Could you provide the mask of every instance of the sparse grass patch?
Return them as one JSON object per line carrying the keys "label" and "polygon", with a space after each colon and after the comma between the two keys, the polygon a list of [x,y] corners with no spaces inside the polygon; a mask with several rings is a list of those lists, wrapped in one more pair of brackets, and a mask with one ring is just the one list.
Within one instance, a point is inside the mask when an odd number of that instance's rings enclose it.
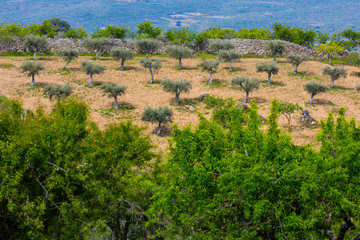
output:
{"label": "sparse grass patch", "polygon": [[200,52],[200,53],[197,54],[195,58],[202,59],[210,59],[217,58],[217,55],[213,54]]}
{"label": "sparse grass patch", "polygon": [[9,69],[17,67],[15,65],[10,63],[4,62],[5,63],[0,63],[0,68],[5,69]]}
{"label": "sparse grass patch", "polygon": [[74,79],[76,80],[71,80],[70,82],[80,86],[81,85],[83,84],[83,81],[79,79]]}

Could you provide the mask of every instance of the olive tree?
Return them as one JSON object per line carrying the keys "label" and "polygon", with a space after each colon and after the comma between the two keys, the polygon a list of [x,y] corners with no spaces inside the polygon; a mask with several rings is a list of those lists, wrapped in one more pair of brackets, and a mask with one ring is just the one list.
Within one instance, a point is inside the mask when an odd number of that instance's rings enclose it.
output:
{"label": "olive tree", "polygon": [[163,86],[163,90],[166,92],[170,92],[175,94],[174,103],[176,105],[180,104],[179,103],[179,97],[182,92],[186,93],[189,92],[192,87],[191,81],[182,79],[178,80],[165,79],[161,81],[161,85]]}
{"label": "olive tree", "polygon": [[328,66],[327,65],[324,69],[323,67],[323,75],[329,75],[331,78],[331,88],[334,88],[334,81],[340,79],[338,78],[344,77],[344,79],[347,75],[347,70],[345,68],[341,67],[342,68],[336,67],[332,68]]}
{"label": "olive tree", "polygon": [[220,50],[218,54],[219,61],[220,60],[224,60],[229,61],[230,66],[229,69],[230,71],[234,69],[233,68],[232,61],[238,59],[239,59],[243,56],[240,53],[234,50]]}
{"label": "olive tree", "polygon": [[66,62],[66,64],[61,68],[64,69],[65,69],[68,64],[73,60],[79,57],[79,51],[75,49],[65,49],[57,52],[57,55],[63,58]]}
{"label": "olive tree", "polygon": [[92,87],[93,86],[92,82],[92,78],[94,74],[100,74],[104,72],[106,68],[102,65],[98,64],[95,64],[89,61],[85,61],[81,62],[81,67],[83,72],[90,75],[90,77],[89,81],[88,86]]}
{"label": "olive tree", "polygon": [[320,44],[316,49],[317,53],[326,55],[328,58],[328,62],[330,66],[331,64],[331,57],[333,57],[340,53],[344,51],[344,48],[338,45],[337,43],[334,42],[330,43]]}
{"label": "olive tree", "polygon": [[318,83],[314,80],[311,81],[303,85],[305,91],[306,91],[311,94],[310,101],[309,100],[309,105],[312,105],[313,99],[314,96],[318,94],[326,92],[329,89],[328,86],[324,85],[325,84]]}
{"label": "olive tree", "polygon": [[99,58],[98,54],[103,52],[108,48],[111,43],[110,39],[106,38],[96,38],[92,39],[88,38],[89,39],[85,39],[82,44],[86,49],[92,52],[95,52],[96,56],[94,57],[97,59]]}
{"label": "olive tree", "polygon": [[69,85],[67,84],[63,85],[55,84],[49,84],[44,87],[44,92],[49,98],[51,102],[54,96],[57,100],[59,100],[64,99],[70,96],[73,88]]}
{"label": "olive tree", "polygon": [[25,73],[28,73],[28,76],[31,76],[32,80],[31,84],[30,85],[31,87],[36,85],[35,82],[35,75],[41,73],[39,72],[45,69],[43,64],[41,62],[33,61],[25,61],[20,67],[21,71]]}
{"label": "olive tree", "polygon": [[154,79],[154,72],[162,67],[162,64],[160,60],[158,59],[148,59],[142,58],[144,59],[140,59],[140,63],[142,66],[143,67],[149,69],[151,76],[151,78],[149,82],[151,84],[155,82]]}
{"label": "olive tree", "polygon": [[201,67],[203,71],[206,71],[210,73],[210,77],[209,84],[212,84],[213,80],[212,74],[216,72],[220,62],[219,61],[209,60],[203,60],[200,64],[199,66]]}
{"label": "olive tree", "polygon": [[161,132],[162,128],[162,125],[168,123],[168,122],[172,122],[173,114],[172,110],[169,107],[165,106],[157,108],[153,108],[149,106],[147,106],[142,114],[141,120],[144,121],[154,123],[158,123],[157,135],[159,136]]}
{"label": "olive tree", "polygon": [[297,74],[298,72],[298,67],[302,62],[307,61],[308,61],[308,57],[304,55],[294,54],[296,53],[291,53],[287,56],[287,60],[292,64],[295,65],[294,74]]}
{"label": "olive tree", "polygon": [[154,39],[140,38],[142,39],[137,39],[135,42],[135,46],[141,54],[142,53],[146,53],[146,59],[150,58],[149,57],[149,54],[154,53],[156,50],[160,48],[160,41]]}
{"label": "olive tree", "polygon": [[114,107],[117,111],[119,109],[118,106],[118,102],[117,97],[122,95],[124,94],[127,87],[116,83],[105,83],[100,86],[100,88],[105,92],[103,93],[108,94],[109,97],[113,97],[114,99]]}
{"label": "olive tree", "polygon": [[277,66],[275,62],[262,62],[256,65],[257,71],[258,72],[266,72],[268,75],[268,79],[267,81],[268,85],[271,85],[271,76],[272,74],[276,75],[279,71],[279,67]]}
{"label": "olive tree", "polygon": [[124,65],[125,61],[133,58],[134,57],[134,53],[131,49],[119,47],[116,47],[111,49],[110,54],[114,60],[120,60],[121,58],[121,64],[119,68],[119,70],[124,70]]}
{"label": "olive tree", "polygon": [[217,53],[221,50],[231,50],[235,49],[235,46],[233,42],[229,40],[218,40],[211,42],[209,45],[209,50],[213,53]]}
{"label": "olive tree", "polygon": [[277,60],[277,56],[278,54],[282,54],[286,49],[285,43],[283,41],[275,40],[274,41],[270,41],[266,44],[265,49],[266,50],[271,51],[272,55],[274,55],[274,61],[276,62]]}
{"label": "olive tree", "polygon": [[184,58],[188,58],[192,57],[193,53],[193,52],[190,48],[182,46],[172,45],[174,46],[170,46],[166,49],[166,53],[167,53],[169,57],[174,58],[179,60],[179,64],[178,68],[182,68],[182,59]]}
{"label": "olive tree", "polygon": [[37,52],[41,50],[46,50],[48,43],[46,36],[40,36],[31,34],[24,37],[23,47],[28,50],[34,52],[34,57],[33,55],[34,60],[37,59],[36,56]]}
{"label": "olive tree", "polygon": [[231,79],[231,85],[235,87],[239,87],[243,89],[245,91],[246,95],[243,101],[243,103],[249,102],[248,101],[249,93],[253,91],[254,90],[259,88],[260,82],[258,78],[251,78],[244,76],[236,76],[235,78]]}

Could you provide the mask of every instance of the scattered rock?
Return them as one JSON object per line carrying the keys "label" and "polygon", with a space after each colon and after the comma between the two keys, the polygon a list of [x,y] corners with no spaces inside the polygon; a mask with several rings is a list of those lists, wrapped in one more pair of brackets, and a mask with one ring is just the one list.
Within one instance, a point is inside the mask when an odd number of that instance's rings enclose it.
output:
{"label": "scattered rock", "polygon": [[16,93],[20,95],[24,93],[23,92],[19,90],[16,90]]}
{"label": "scattered rock", "polygon": [[195,108],[192,106],[190,106],[189,109],[191,111],[195,111]]}
{"label": "scattered rock", "polygon": [[302,116],[300,120],[301,123],[307,126],[308,126],[312,127],[317,126],[317,121],[311,117],[309,112],[308,110],[304,110]]}

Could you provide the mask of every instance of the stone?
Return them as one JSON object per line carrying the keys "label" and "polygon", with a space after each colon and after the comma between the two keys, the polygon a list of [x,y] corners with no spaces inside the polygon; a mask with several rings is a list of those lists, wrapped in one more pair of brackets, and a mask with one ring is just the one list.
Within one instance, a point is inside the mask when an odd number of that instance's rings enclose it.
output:
{"label": "stone", "polygon": [[312,127],[317,126],[317,121],[310,116],[310,112],[308,110],[304,110],[302,114],[302,116],[300,120],[300,121],[303,125],[310,126]]}
{"label": "stone", "polygon": [[195,108],[192,106],[190,106],[189,109],[191,111],[195,111]]}

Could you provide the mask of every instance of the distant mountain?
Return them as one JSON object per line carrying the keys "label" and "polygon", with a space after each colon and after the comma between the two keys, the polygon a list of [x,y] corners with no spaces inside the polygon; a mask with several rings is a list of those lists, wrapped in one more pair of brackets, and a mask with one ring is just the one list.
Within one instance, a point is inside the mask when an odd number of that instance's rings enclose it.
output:
{"label": "distant mountain", "polygon": [[74,27],[82,27],[91,32],[97,28],[109,25],[125,25],[134,30],[138,24],[144,20],[152,21],[154,25],[165,29],[189,26],[191,30],[202,30],[211,26],[220,26],[224,28],[232,28],[269,27],[277,21],[295,26],[328,32],[337,32],[347,28],[352,28],[359,31],[360,14],[360,0],[264,0],[260,1],[254,0],[196,0],[192,1],[178,0],[52,0],[2,0],[0,11],[0,21],[5,22],[28,23],[33,22],[38,23],[47,18],[57,17],[67,21]]}

